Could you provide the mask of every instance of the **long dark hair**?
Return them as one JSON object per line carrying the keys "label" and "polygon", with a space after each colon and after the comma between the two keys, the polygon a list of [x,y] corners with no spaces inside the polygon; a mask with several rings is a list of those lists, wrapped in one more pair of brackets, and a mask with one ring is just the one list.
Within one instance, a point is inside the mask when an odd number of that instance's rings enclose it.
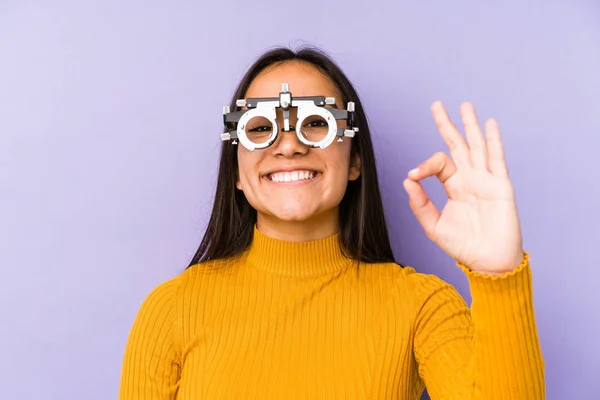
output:
{"label": "long dark hair", "polygon": [[[329,56],[321,50],[313,47],[305,47],[296,52],[282,46],[268,51],[259,57],[248,70],[239,84],[231,100],[231,110],[237,110],[235,100],[244,98],[247,90],[254,78],[266,67],[290,61],[301,61],[314,66],[329,77],[338,88],[343,98],[342,105],[351,100],[356,104],[355,122],[359,129],[357,135],[351,139],[351,156],[359,155],[361,170],[359,178],[349,182],[344,196],[339,207],[339,240],[341,249],[346,256],[358,261],[369,263],[378,262],[395,262],[389,239],[378,181],[376,166],[368,122],[356,90],[343,72]],[[238,168],[237,147],[226,141],[222,145],[216,192],[211,216],[204,236],[189,266],[205,261],[231,257],[239,254],[246,250],[252,242],[254,225],[257,220],[257,213],[236,185]]]}

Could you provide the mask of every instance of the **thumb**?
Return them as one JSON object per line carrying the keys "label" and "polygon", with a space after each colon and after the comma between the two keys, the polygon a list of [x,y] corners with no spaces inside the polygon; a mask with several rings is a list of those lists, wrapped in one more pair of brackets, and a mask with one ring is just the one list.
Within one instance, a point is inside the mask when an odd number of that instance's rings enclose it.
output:
{"label": "thumb", "polygon": [[440,214],[434,204],[430,200],[427,194],[420,183],[409,179],[405,179],[403,185],[409,197],[409,204],[411,209],[424,230],[427,236],[431,238],[433,234],[436,225],[440,217]]}

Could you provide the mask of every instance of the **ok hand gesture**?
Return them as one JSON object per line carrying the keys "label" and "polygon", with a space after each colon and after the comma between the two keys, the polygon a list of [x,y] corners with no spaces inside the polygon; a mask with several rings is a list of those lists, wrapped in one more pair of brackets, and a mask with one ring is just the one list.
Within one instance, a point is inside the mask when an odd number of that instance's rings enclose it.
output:
{"label": "ok hand gesture", "polygon": [[[501,274],[513,270],[522,262],[524,255],[520,225],[512,185],[508,175],[498,124],[492,118],[485,123],[486,138],[483,134],[471,103],[463,103],[460,108],[467,142],[449,118],[443,104],[437,100],[430,108],[439,131],[450,151],[451,157],[442,152],[436,153],[417,168],[410,171],[404,182],[404,187],[409,196],[411,208],[429,238],[453,258],[474,271],[486,274]],[[419,181],[435,175],[443,185],[448,199],[442,211],[438,212]]]}

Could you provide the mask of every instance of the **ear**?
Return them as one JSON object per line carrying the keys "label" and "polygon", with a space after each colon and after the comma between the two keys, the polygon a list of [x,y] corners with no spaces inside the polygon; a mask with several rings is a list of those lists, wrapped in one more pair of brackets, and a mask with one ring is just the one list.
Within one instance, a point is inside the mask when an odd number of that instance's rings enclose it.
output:
{"label": "ear", "polygon": [[238,178],[238,180],[236,180],[236,188],[239,190],[243,190],[242,187],[241,182]]}
{"label": "ear", "polygon": [[355,153],[352,157],[349,169],[349,173],[348,178],[349,181],[353,181],[357,179],[360,175],[361,171],[361,162],[360,157],[358,153]]}

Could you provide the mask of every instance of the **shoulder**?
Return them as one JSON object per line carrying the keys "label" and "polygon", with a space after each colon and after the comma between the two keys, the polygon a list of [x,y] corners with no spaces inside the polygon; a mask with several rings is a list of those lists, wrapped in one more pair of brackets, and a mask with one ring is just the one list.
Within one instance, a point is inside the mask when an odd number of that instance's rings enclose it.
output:
{"label": "shoulder", "polygon": [[435,275],[418,272],[413,266],[404,266],[394,263],[378,263],[365,266],[368,270],[367,275],[372,275],[371,279],[377,278],[389,282],[390,288],[394,294],[392,298],[406,306],[419,309],[431,301],[437,302],[456,301],[460,303],[464,301],[454,286]]}
{"label": "shoulder", "polygon": [[185,307],[189,302],[190,298],[197,297],[202,290],[207,286],[207,282],[211,286],[218,277],[225,276],[229,276],[237,270],[238,261],[234,259],[222,259],[195,264],[189,267],[177,275],[159,284],[152,289],[145,298],[140,309],[140,314],[156,314],[160,312],[165,317],[175,318],[179,310]]}
{"label": "shoulder", "polygon": [[396,287],[401,289],[410,291],[435,290],[441,287],[450,285],[435,275],[422,273],[418,272],[413,266],[405,266],[389,262],[391,263],[377,263],[362,265],[365,271],[365,276],[372,278],[381,278],[389,281],[393,281]]}
{"label": "shoulder", "polygon": [[418,272],[414,267],[406,266],[402,268],[403,272],[402,279],[400,279],[401,284],[409,290],[413,291],[416,296],[428,296],[432,293],[455,288],[451,284],[445,281],[436,275]]}
{"label": "shoulder", "polygon": [[140,307],[136,318],[139,324],[143,321],[147,324],[153,321],[163,321],[167,320],[174,321],[176,314],[176,303],[177,295],[182,285],[182,274],[161,283],[154,287],[145,297]]}

